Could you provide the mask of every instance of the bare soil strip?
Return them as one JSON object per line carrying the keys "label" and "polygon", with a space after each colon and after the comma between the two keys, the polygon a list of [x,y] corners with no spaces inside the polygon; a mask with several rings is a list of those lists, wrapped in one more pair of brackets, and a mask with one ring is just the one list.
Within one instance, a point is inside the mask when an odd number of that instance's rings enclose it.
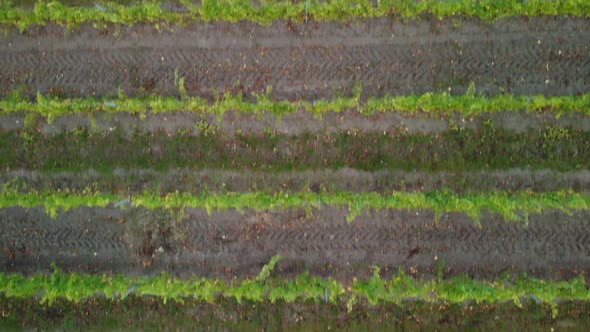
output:
{"label": "bare soil strip", "polygon": [[138,26],[115,33],[115,29],[100,31],[83,29],[64,39],[62,29],[49,27],[23,36],[15,34],[2,37],[0,49],[0,83],[5,93],[24,84],[32,95],[37,91],[71,96],[84,95],[115,95],[119,89],[133,95],[143,92],[155,92],[166,95],[176,95],[175,72],[186,80],[185,87],[190,95],[210,95],[214,91],[262,92],[271,85],[274,97],[311,99],[334,96],[338,91],[348,93],[355,82],[362,83],[366,95],[377,96],[388,94],[419,94],[431,91],[449,91],[462,94],[472,81],[479,92],[489,95],[501,93],[524,94],[571,95],[586,92],[590,89],[590,25],[586,19],[547,18],[524,21],[520,19],[503,20],[490,25],[468,20],[454,25],[452,21],[427,21],[404,25],[384,19],[355,22],[347,25],[332,23],[297,25],[278,23],[268,28],[246,23],[205,25],[179,32],[165,31],[158,35],[153,28]]}
{"label": "bare soil strip", "polygon": [[16,271],[26,273],[49,271],[52,261],[67,270],[87,272],[119,272],[142,275],[167,271],[180,275],[194,274],[205,276],[227,277],[253,275],[275,254],[285,257],[278,267],[279,274],[292,275],[308,270],[317,275],[330,275],[344,281],[356,276],[370,275],[370,265],[382,265],[386,276],[400,268],[423,275],[435,275],[437,267],[444,263],[445,274],[452,275],[467,273],[475,277],[493,277],[505,271],[524,272],[537,277],[563,279],[590,272],[590,212],[576,212],[571,215],[556,210],[530,216],[530,226],[505,222],[501,217],[490,215],[483,216],[480,229],[465,215],[460,213],[444,214],[436,224],[434,214],[428,211],[396,211],[380,210],[361,215],[352,223],[346,223],[347,208],[321,207],[310,212],[291,210],[283,212],[218,211],[209,216],[203,209],[186,209],[184,216],[162,210],[150,211],[133,207],[125,210],[113,208],[82,208],[63,213],[53,220],[39,209],[8,208],[0,210],[0,247],[4,253],[0,258],[1,271]]}
{"label": "bare soil strip", "polygon": [[319,170],[268,172],[245,170],[236,171],[224,170],[208,170],[172,169],[161,173],[151,169],[136,169],[132,170],[116,169],[110,174],[104,174],[91,170],[76,172],[44,173],[24,169],[0,172],[0,187],[6,184],[40,192],[63,190],[81,192],[88,187],[101,192],[134,194],[146,191],[152,192],[169,193],[177,191],[198,194],[204,191],[221,193],[226,192],[246,192],[253,191],[270,192],[333,191],[390,193],[394,191],[428,191],[448,189],[457,193],[503,191],[511,192],[529,190],[533,192],[546,192],[572,189],[577,192],[588,192],[590,185],[590,171],[586,170],[563,172],[551,170],[528,170],[522,169],[463,172],[442,172],[432,173],[416,171],[392,171],[384,170],[371,172],[346,168],[336,170]]}

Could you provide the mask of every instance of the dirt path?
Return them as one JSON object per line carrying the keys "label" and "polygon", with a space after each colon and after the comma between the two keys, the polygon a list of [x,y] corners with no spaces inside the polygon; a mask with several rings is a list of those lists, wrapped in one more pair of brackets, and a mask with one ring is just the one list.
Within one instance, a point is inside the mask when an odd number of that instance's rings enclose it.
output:
{"label": "dirt path", "polygon": [[362,84],[366,95],[379,96],[385,94],[419,94],[431,91],[449,91],[462,94],[471,82],[484,94],[493,95],[504,92],[518,94],[573,95],[590,90],[590,24],[586,19],[556,19],[504,20],[488,26],[478,22],[426,21],[404,25],[383,19],[345,25],[337,23],[298,25],[278,23],[270,27],[262,27],[251,24],[209,24],[176,32],[166,31],[159,33],[149,28],[139,26],[117,32],[114,28],[98,31],[83,29],[63,37],[63,31],[57,27],[40,28],[25,35],[9,34],[0,40],[0,83],[5,93],[24,84],[33,95],[36,91],[72,96],[83,95],[115,95],[120,88],[131,95],[144,91],[169,95],[179,93],[175,81],[175,72],[186,80],[185,87],[190,95],[210,95],[212,91],[261,92],[272,85],[274,97],[302,98],[311,99],[335,96],[337,91],[349,92],[355,81]]}
{"label": "dirt path", "polygon": [[466,215],[456,213],[444,215],[437,225],[432,212],[424,211],[393,211],[381,210],[362,215],[348,225],[345,220],[347,209],[325,207],[307,214],[303,211],[269,212],[262,213],[229,211],[215,212],[209,216],[201,209],[187,209],[183,218],[166,211],[150,211],[133,208],[125,210],[113,208],[82,208],[65,213],[52,220],[39,209],[12,208],[0,210],[0,246],[4,252],[0,259],[1,271],[17,271],[22,272],[49,271],[51,261],[68,270],[91,272],[123,272],[131,274],[150,274],[165,270],[179,275],[238,276],[253,274],[274,255],[281,254],[284,258],[278,269],[281,273],[289,275],[308,269],[318,275],[330,275],[342,280],[371,273],[369,266],[376,264],[384,267],[386,275],[401,267],[413,273],[432,276],[443,260],[446,274],[452,275],[466,272],[475,276],[492,277],[504,271],[523,272],[536,276],[559,279],[590,272],[590,213],[578,211],[571,216],[557,210],[531,216],[529,226],[505,222],[498,216],[484,216],[478,229]]}

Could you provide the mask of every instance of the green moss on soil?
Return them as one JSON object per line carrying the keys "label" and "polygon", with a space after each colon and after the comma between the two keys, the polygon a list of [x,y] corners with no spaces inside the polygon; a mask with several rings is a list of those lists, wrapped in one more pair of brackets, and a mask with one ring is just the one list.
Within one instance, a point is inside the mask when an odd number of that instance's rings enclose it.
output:
{"label": "green moss on soil", "polygon": [[480,129],[452,129],[439,134],[407,134],[401,130],[384,133],[351,131],[332,134],[306,133],[294,136],[270,132],[264,133],[239,133],[230,136],[226,133],[202,133],[194,136],[190,131],[181,131],[173,134],[163,131],[149,133],[136,131],[131,133],[118,128],[108,132],[95,132],[85,129],[45,136],[36,130],[0,132],[0,169],[34,169],[46,172],[76,171],[94,169],[102,173],[110,173],[114,168],[167,170],[172,168],[207,169],[281,171],[294,170],[350,168],[369,171],[384,170],[396,170],[436,172],[443,171],[471,171],[521,168],[526,169],[550,169],[562,171],[583,170],[590,168],[590,132],[558,126],[518,133],[484,124]]}

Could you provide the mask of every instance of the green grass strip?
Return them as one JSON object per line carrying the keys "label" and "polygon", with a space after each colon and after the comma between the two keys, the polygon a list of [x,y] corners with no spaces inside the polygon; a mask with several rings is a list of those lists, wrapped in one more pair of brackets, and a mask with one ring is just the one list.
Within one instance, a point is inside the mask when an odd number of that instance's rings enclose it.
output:
{"label": "green grass strip", "polygon": [[152,95],[145,97],[127,97],[123,95],[113,99],[99,99],[91,97],[64,99],[48,97],[38,93],[35,101],[26,100],[16,92],[0,101],[0,113],[24,112],[30,114],[38,114],[50,120],[58,116],[72,114],[104,112],[108,113],[125,112],[145,116],[148,112],[157,113],[180,111],[215,114],[221,119],[227,110],[258,114],[265,112],[280,116],[303,109],[319,116],[327,112],[355,111],[368,115],[378,112],[398,112],[411,115],[419,113],[441,116],[457,113],[467,116],[505,111],[512,112],[553,112],[558,118],[562,113],[577,112],[590,115],[590,95],[549,97],[543,96],[520,96],[502,95],[490,97],[477,96],[470,92],[465,95],[451,95],[447,93],[428,93],[418,96],[397,96],[373,97],[361,102],[361,88],[357,87],[352,97],[339,97],[332,100],[319,100],[312,102],[303,100],[293,101],[280,100],[276,101],[270,99],[270,90],[264,94],[255,94],[253,102],[245,101],[242,95],[225,94],[212,103],[201,97],[190,97],[185,95],[181,98]]}
{"label": "green grass strip", "polygon": [[[308,210],[325,206],[348,207],[349,213],[347,218],[349,222],[364,211],[375,209],[401,209],[412,210],[429,209],[435,211],[437,217],[444,212],[464,212],[478,224],[482,211],[501,215],[508,221],[519,221],[527,223],[529,214],[542,212],[547,209],[559,209],[567,213],[576,210],[590,210],[590,196],[568,191],[542,193],[522,192],[512,194],[501,192],[495,192],[480,194],[458,195],[448,191],[434,191],[432,192],[395,192],[391,194],[339,192],[330,193],[324,192],[318,193],[308,192],[271,194],[262,192],[234,193],[205,193],[198,195],[183,193],[171,193],[163,195],[146,192],[130,197],[133,206],[151,209],[163,208],[167,209],[204,208],[210,214],[213,210],[236,209],[241,212],[245,209],[262,210],[282,210],[292,208],[302,208]],[[24,193],[5,188],[0,194],[0,208],[15,206],[27,208],[42,206],[50,216],[56,217],[57,213],[84,206],[91,207],[102,207],[124,200],[123,196],[97,193],[47,192],[43,193],[31,192]]]}
{"label": "green grass strip", "polygon": [[77,302],[101,294],[109,299],[124,298],[132,292],[139,296],[154,296],[162,298],[164,302],[171,300],[181,301],[189,297],[212,303],[218,298],[234,298],[240,303],[245,300],[255,302],[268,301],[272,303],[279,301],[289,302],[302,301],[328,301],[334,303],[347,303],[349,310],[358,299],[366,299],[370,304],[391,303],[401,304],[405,300],[411,299],[432,302],[462,303],[467,300],[492,303],[511,301],[520,307],[522,298],[529,298],[548,304],[552,307],[553,316],[557,315],[556,300],[590,300],[590,291],[586,286],[583,276],[567,281],[558,282],[541,280],[522,275],[514,280],[507,275],[495,281],[478,281],[465,276],[443,279],[440,271],[438,278],[430,281],[415,279],[401,271],[388,280],[381,278],[378,267],[374,267],[373,276],[367,280],[355,280],[347,287],[332,278],[323,279],[304,273],[291,280],[271,276],[271,271],[281,257],[275,255],[256,277],[248,279],[226,281],[217,279],[195,278],[180,280],[165,273],[152,277],[134,277],[119,275],[114,276],[64,273],[54,266],[54,272],[50,275],[39,274],[27,277],[17,274],[0,273],[0,290],[6,297],[29,298],[37,296],[42,303],[52,304],[59,298],[65,298],[70,301]]}
{"label": "green grass strip", "polygon": [[51,22],[70,27],[79,25],[84,22],[125,24],[129,25],[140,22],[159,22],[181,24],[193,21],[223,21],[236,22],[242,20],[252,21],[267,25],[276,20],[292,20],[300,23],[306,18],[317,21],[326,21],[358,19],[390,16],[394,15],[406,19],[410,19],[425,15],[433,15],[439,18],[454,16],[476,17],[488,21],[506,17],[525,16],[554,16],[558,15],[587,16],[590,12],[590,3],[585,0],[423,0],[380,0],[375,7],[372,0],[324,0],[310,0],[306,8],[306,1],[291,1],[261,0],[256,4],[249,0],[202,0],[200,5],[194,5],[188,0],[179,0],[188,10],[183,13],[173,12],[162,9],[160,1],[141,1],[128,6],[101,1],[102,7],[86,7],[68,6],[56,1],[47,1],[41,0],[36,3],[33,10],[26,10],[13,5],[10,0],[2,0],[0,7],[0,23],[16,26],[22,31],[31,25],[44,25]]}

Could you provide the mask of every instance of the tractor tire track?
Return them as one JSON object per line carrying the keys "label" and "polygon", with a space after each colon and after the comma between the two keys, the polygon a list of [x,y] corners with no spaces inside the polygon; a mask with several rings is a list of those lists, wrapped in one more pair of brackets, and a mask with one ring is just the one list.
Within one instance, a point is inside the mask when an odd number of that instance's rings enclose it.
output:
{"label": "tractor tire track", "polygon": [[[115,225],[104,224],[92,209],[82,209],[89,214],[85,218],[81,215],[65,220],[48,218],[44,212],[38,209],[27,210],[15,208],[2,211],[2,219],[5,230],[2,235],[2,244],[12,243],[19,248],[25,246],[30,250],[50,250],[64,248],[76,250],[80,249],[113,250],[118,250],[124,247],[123,241],[118,237],[120,233]],[[18,236],[10,236],[18,234]]]}
{"label": "tractor tire track", "polygon": [[[275,97],[301,98],[312,99],[335,96],[339,92],[350,93],[355,82],[362,83],[364,94],[372,96],[410,94],[420,94],[431,91],[448,91],[462,94],[472,82],[479,92],[490,95],[502,93],[522,94],[569,95],[587,92],[590,87],[590,48],[585,41],[590,40],[590,29],[571,31],[571,27],[563,27],[564,31],[542,31],[534,33],[524,24],[520,32],[516,29],[513,34],[490,34],[489,28],[459,30],[452,41],[433,32],[421,34],[430,38],[405,38],[395,43],[377,43],[369,38],[366,43],[342,44],[322,44],[312,38],[310,42],[303,38],[294,40],[291,44],[278,43],[261,46],[229,45],[222,47],[212,47],[196,41],[192,45],[204,45],[199,48],[183,42],[164,48],[157,44],[161,38],[147,34],[146,39],[155,38],[151,45],[145,41],[138,47],[126,42],[124,47],[101,44],[91,48],[87,45],[59,48],[45,47],[24,49],[3,47],[0,53],[0,84],[5,87],[5,93],[24,84],[32,94],[38,91],[44,93],[57,92],[68,95],[115,95],[120,88],[133,96],[141,91],[172,95],[178,95],[178,85],[175,78],[184,77],[186,90],[192,95],[208,95],[230,89],[248,94],[253,92],[262,93],[271,85]],[[396,28],[409,30],[415,28],[402,26]],[[234,36],[226,35],[225,38],[235,40]],[[478,36],[467,38],[467,33]],[[293,39],[292,34],[284,37]]]}
{"label": "tractor tire track", "polygon": [[1,224],[0,248],[10,255],[2,256],[2,270],[26,273],[48,270],[51,261],[72,270],[87,272],[121,272],[135,274],[148,274],[166,270],[182,275],[194,273],[206,276],[222,276],[229,271],[238,276],[254,273],[272,256],[281,254],[284,273],[299,273],[306,269],[318,274],[329,274],[343,280],[368,270],[373,265],[379,265],[391,271],[402,268],[426,274],[433,273],[442,261],[450,274],[468,273],[485,278],[493,277],[506,270],[559,279],[590,272],[590,212],[576,212],[570,215],[556,210],[530,216],[528,228],[521,223],[505,222],[500,216],[486,215],[481,218],[481,228],[476,226],[470,218],[460,213],[443,214],[437,224],[431,211],[414,211],[380,210],[361,215],[351,223],[346,222],[347,209],[325,207],[307,212],[294,209],[281,212],[215,211],[209,216],[203,209],[187,209],[180,220],[173,214],[134,208],[123,210],[111,208],[84,208],[62,213],[54,221],[39,209],[8,208],[0,210]]}

